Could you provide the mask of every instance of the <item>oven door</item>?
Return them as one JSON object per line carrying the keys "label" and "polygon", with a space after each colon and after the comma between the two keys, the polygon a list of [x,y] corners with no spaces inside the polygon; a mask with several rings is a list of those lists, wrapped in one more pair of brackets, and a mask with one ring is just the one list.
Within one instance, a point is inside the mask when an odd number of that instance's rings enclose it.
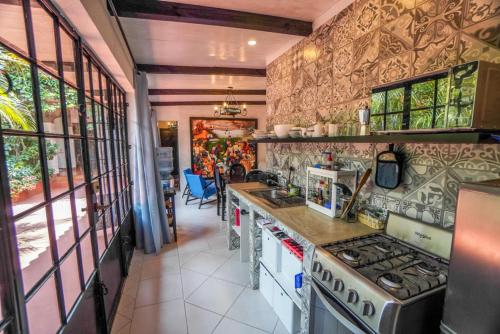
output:
{"label": "oven door", "polygon": [[356,318],[337,301],[329,295],[327,291],[314,281],[312,281],[311,298],[310,329],[310,334],[359,334],[374,333],[370,329],[363,324]]}

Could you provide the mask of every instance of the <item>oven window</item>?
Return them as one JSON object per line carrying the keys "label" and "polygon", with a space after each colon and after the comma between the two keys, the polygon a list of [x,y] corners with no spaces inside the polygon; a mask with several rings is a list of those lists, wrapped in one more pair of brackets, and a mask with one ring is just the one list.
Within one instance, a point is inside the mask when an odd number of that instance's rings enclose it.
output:
{"label": "oven window", "polygon": [[[310,327],[310,334],[350,334],[369,333],[369,330],[356,319],[341,308],[344,308],[330,297],[326,291],[317,285],[316,288],[311,289],[311,300]],[[332,305],[326,305],[322,299],[323,299],[332,304],[335,304],[336,312],[340,313],[345,318],[341,320],[337,318],[335,314],[330,311],[332,309]],[[348,321],[347,325],[345,325],[345,321]],[[322,294],[321,298],[318,294]]]}

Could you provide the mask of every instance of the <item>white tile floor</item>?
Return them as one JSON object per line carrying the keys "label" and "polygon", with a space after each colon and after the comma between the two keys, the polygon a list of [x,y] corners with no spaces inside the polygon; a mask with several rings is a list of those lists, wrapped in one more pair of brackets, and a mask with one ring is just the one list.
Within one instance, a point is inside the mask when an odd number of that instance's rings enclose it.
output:
{"label": "white tile floor", "polygon": [[262,334],[270,333],[283,334],[287,332],[259,291],[248,288],[249,284],[248,263],[239,263],[239,251],[227,251],[225,235],[214,205],[197,210],[197,204],[186,205],[177,197],[178,243],[166,245],[158,256],[145,255],[140,251],[135,252],[112,330],[113,334]]}

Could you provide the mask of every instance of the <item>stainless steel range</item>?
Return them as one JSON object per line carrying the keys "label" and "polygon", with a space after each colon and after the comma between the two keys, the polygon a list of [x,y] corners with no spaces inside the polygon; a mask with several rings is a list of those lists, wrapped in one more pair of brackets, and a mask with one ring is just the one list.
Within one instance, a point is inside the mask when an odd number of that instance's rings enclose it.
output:
{"label": "stainless steel range", "polygon": [[448,263],[451,246],[452,232],[390,213],[385,233],[368,235],[363,237],[322,245],[316,249],[312,262],[313,288],[310,327],[310,334],[334,333],[438,333],[448,272]]}

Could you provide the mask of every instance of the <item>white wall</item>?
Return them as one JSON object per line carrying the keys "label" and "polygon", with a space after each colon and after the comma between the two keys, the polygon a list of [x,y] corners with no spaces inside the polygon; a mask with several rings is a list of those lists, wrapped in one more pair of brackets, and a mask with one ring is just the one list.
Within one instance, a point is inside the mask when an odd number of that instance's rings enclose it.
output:
{"label": "white wall", "polygon": [[[213,117],[213,106],[180,106],[172,107],[153,107],[157,114],[158,121],[178,121],[179,155],[179,166],[181,172],[184,168],[189,168],[191,163],[191,156],[189,118],[192,117]],[[266,121],[266,106],[248,106],[248,113],[247,118],[258,118],[258,129],[265,129]],[[266,144],[258,144],[258,168],[264,170],[266,169]],[[184,187],[184,181],[181,176],[181,183]]]}

